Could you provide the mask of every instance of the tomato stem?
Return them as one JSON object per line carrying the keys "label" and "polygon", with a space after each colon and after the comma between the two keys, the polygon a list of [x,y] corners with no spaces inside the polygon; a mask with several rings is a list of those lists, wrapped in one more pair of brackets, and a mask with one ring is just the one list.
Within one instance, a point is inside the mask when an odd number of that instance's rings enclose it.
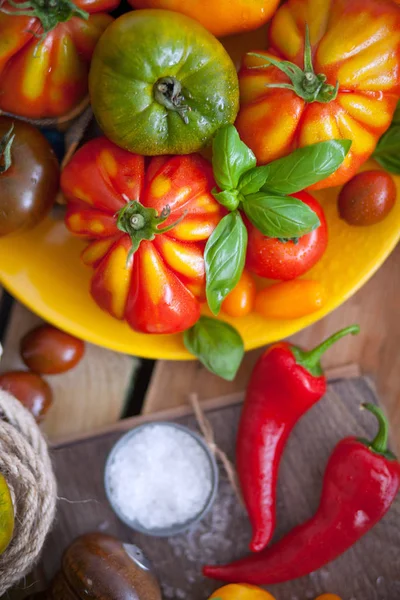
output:
{"label": "tomato stem", "polygon": [[13,16],[25,16],[37,18],[41,23],[43,33],[42,37],[56,27],[60,23],[69,21],[73,17],[78,17],[88,21],[89,13],[78,7],[70,0],[28,0],[19,4],[13,0],[7,0],[7,3],[15,10],[9,10],[4,8],[4,0],[0,1],[0,12]]}
{"label": "tomato stem", "polygon": [[162,77],[154,85],[153,91],[155,100],[169,111],[176,112],[181,118],[185,124],[189,124],[188,114],[186,114],[192,110],[187,104],[184,104],[185,98],[182,92],[182,84],[174,77]]}
{"label": "tomato stem", "polygon": [[267,84],[266,87],[271,88],[277,88],[290,89],[307,102],[329,103],[337,97],[339,86],[339,82],[334,86],[330,84],[326,83],[327,77],[323,74],[315,74],[312,59],[312,50],[310,40],[308,24],[305,25],[304,60],[304,68],[303,70],[295,64],[288,61],[281,60],[253,52],[247,53],[252,56],[263,59],[266,63],[249,68],[254,69],[267,68],[274,66],[284,73],[292,83],[275,83]]}
{"label": "tomato stem", "polygon": [[11,149],[15,138],[14,129],[14,122],[10,128],[8,132],[0,140],[0,174],[4,173],[11,167],[12,163]]}
{"label": "tomato stem", "polygon": [[155,209],[143,206],[139,201],[129,201],[117,214],[117,226],[119,230],[129,235],[133,244],[128,255],[128,261],[138,248],[142,240],[152,241],[157,234],[163,234],[170,230],[183,220],[186,214],[185,212],[174,222],[164,228],[159,229],[159,225],[166,221],[170,215],[171,211],[169,205],[165,206],[159,215]]}

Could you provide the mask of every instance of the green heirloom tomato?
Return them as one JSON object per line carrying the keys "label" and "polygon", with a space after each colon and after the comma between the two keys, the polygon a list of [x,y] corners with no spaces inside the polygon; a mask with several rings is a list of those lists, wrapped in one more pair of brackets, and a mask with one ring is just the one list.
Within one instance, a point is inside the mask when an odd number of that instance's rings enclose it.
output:
{"label": "green heirloom tomato", "polygon": [[92,106],[99,124],[108,138],[120,146],[132,152],[145,155],[186,154],[197,151],[207,143],[220,126],[234,122],[239,106],[238,80],[235,68],[229,56],[220,42],[197,22],[176,12],[150,9],[131,12],[124,15],[111,24],[102,36],[94,52],[89,81]]}

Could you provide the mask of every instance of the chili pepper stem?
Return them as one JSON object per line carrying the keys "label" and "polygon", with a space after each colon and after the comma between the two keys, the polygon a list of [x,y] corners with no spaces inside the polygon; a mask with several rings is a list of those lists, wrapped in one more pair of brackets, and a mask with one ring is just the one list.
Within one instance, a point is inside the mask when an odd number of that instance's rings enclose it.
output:
{"label": "chili pepper stem", "polygon": [[374,414],[378,421],[379,425],[378,433],[369,446],[373,451],[379,454],[386,454],[388,451],[388,437],[389,429],[388,422],[382,410],[378,406],[368,403],[364,403],[366,404],[362,404],[362,408],[367,410],[373,414]]}
{"label": "chili pepper stem", "polygon": [[315,348],[309,351],[305,351],[293,346],[292,351],[296,359],[296,362],[310,372],[313,376],[320,376],[323,372],[320,364],[320,360],[323,354],[336,342],[348,334],[355,335],[359,333],[360,329],[359,325],[352,325],[337,332],[331,336]]}

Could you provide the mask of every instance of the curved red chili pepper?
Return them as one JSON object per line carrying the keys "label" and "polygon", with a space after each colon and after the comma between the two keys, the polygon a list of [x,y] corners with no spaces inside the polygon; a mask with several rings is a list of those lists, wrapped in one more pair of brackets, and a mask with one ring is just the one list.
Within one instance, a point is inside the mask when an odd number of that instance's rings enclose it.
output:
{"label": "curved red chili pepper", "polygon": [[347,438],[339,442],[329,460],[325,474],[320,505],[315,515],[305,523],[295,528],[277,543],[264,551],[225,566],[205,567],[204,574],[209,577],[223,581],[262,585],[280,583],[304,576],[322,567],[346,551],[376,524],[387,512],[399,490],[400,484],[400,465],[395,456],[387,450],[388,424],[381,410],[372,404],[364,406],[376,415],[380,423],[380,428],[378,434],[372,443],[354,438]]}
{"label": "curved red chili pepper", "polygon": [[274,344],[259,359],[252,374],[248,388],[240,422],[236,450],[237,468],[243,496],[253,529],[253,537],[250,547],[251,551],[261,551],[271,539],[275,526],[276,486],[279,466],[285,444],[293,428],[302,415],[321,399],[326,390],[326,381],[319,363],[322,354],[336,341],[349,333],[356,334],[359,330],[358,326],[351,326],[336,333],[312,351],[305,352],[287,343]]}

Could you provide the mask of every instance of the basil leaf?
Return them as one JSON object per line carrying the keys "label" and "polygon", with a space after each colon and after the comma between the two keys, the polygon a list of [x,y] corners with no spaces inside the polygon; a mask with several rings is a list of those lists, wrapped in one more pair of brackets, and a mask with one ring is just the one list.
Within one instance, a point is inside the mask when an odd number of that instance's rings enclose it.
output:
{"label": "basil leaf", "polygon": [[286,196],[277,196],[261,192],[246,196],[243,204],[243,208],[250,221],[265,235],[269,237],[280,238],[291,238],[300,237],[316,229],[320,224],[318,216],[304,203],[298,199]]}
{"label": "basil leaf", "polygon": [[221,190],[231,190],[237,188],[238,183],[241,175],[256,165],[256,158],[250,149],[242,142],[236,129],[233,125],[226,125],[218,130],[213,142],[213,155],[212,162],[215,180],[218,186]]}
{"label": "basil leaf", "polygon": [[196,356],[209,371],[229,381],[233,380],[241,363],[244,353],[244,346],[242,338],[236,329],[227,323],[216,319],[202,316],[193,327],[184,332],[184,343],[189,352]]}
{"label": "basil leaf", "polygon": [[400,174],[400,123],[392,125],[389,129],[380,139],[372,156],[381,166],[391,173],[396,174]]}
{"label": "basil leaf", "polygon": [[399,124],[400,122],[400,100],[397,104],[395,112],[392,120],[392,124]]}
{"label": "basil leaf", "polygon": [[259,190],[283,194],[292,194],[302,190],[326,178],[338,169],[349,151],[351,144],[351,140],[330,140],[310,145],[296,150],[289,155],[258,168],[265,178],[265,182]]}
{"label": "basil leaf", "polygon": [[264,166],[256,167],[246,172],[241,178],[238,185],[238,189],[242,195],[252,194],[258,192],[266,182],[268,178],[269,174],[268,165]]}
{"label": "basil leaf", "polygon": [[214,314],[218,314],[223,300],[238,283],[244,268],[247,245],[247,230],[239,212],[235,211],[228,214],[221,220],[207,241],[204,254],[206,274],[206,294],[209,307]]}
{"label": "basil leaf", "polygon": [[225,190],[220,192],[219,193],[215,187],[212,191],[214,198],[222,205],[229,210],[232,211],[236,210],[238,207],[241,199],[238,190]]}

